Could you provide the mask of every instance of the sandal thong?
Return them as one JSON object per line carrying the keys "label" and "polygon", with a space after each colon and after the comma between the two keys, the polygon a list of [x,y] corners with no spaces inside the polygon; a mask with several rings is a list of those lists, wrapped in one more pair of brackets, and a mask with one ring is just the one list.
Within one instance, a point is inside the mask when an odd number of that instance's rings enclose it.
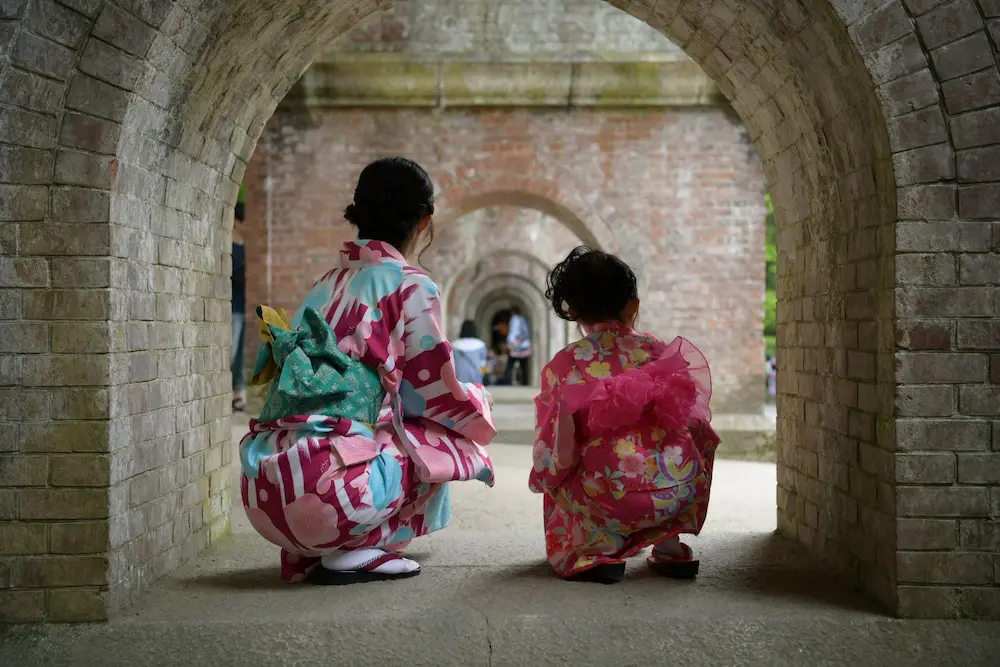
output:
{"label": "sandal thong", "polygon": [[395,560],[402,560],[403,556],[397,553],[387,553],[355,570],[330,570],[320,566],[315,568],[311,574],[311,580],[318,585],[346,585],[403,579],[415,577],[421,573],[420,567],[411,572],[395,573],[382,573],[374,571],[385,563]]}
{"label": "sandal thong", "polygon": [[681,579],[693,579],[697,577],[700,562],[693,558],[693,552],[688,545],[681,543],[685,553],[685,557],[680,559],[672,558],[659,553],[654,549],[653,553],[647,558],[647,563],[654,572],[670,578]]}

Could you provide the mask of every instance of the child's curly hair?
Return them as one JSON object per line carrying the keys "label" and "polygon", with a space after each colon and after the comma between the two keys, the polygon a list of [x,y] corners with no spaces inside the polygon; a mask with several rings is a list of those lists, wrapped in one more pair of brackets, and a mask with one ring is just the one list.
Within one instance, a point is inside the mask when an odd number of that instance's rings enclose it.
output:
{"label": "child's curly hair", "polygon": [[584,246],[578,246],[548,274],[545,297],[550,301],[555,312],[561,319],[589,324],[619,319],[629,302],[638,297],[637,279],[630,267],[619,258],[611,254]]}

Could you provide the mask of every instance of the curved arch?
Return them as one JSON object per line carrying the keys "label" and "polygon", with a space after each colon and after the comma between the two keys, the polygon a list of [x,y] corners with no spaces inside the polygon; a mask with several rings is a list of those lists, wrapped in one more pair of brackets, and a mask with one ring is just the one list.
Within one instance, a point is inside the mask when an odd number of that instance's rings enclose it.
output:
{"label": "curved arch", "polygon": [[[482,279],[501,273],[509,273],[527,276],[537,285],[536,289],[544,294],[545,277],[549,269],[548,265],[536,256],[525,251],[512,249],[486,251],[466,264],[442,287],[445,318],[450,330],[457,332],[461,318],[456,319],[458,313],[463,310],[458,306],[467,300],[475,284]],[[510,257],[519,260],[512,266],[509,261]],[[525,270],[518,273],[519,266]]]}
{"label": "curved arch", "polygon": [[587,206],[565,185],[528,176],[517,176],[506,174],[494,174],[456,184],[441,190],[437,197],[438,220],[444,225],[452,223],[477,210],[494,206],[512,206],[533,209],[552,217],[564,225],[586,244],[615,253],[617,245],[608,225],[602,218],[591,212],[593,206]]}
{"label": "curved arch", "polygon": [[[932,376],[894,372],[897,339],[904,368],[910,349],[922,347],[907,334],[923,320],[940,320],[944,331],[993,311],[988,286],[970,286],[969,309],[958,310],[895,256],[924,251],[951,263],[957,251],[987,256],[993,249],[987,222],[995,218],[996,175],[956,166],[956,153],[993,142],[977,125],[1000,105],[982,98],[957,110],[942,99],[943,76],[929,52],[955,42],[924,9],[935,3],[865,2],[615,1],[677,43],[712,76],[745,122],[764,159],[779,228],[779,526],[904,616],[922,613],[922,597],[898,585],[894,456],[904,437],[907,451],[933,450],[929,428],[939,428],[936,408],[905,400],[898,416],[895,401]],[[165,408],[189,415],[181,429],[104,428],[110,469],[133,471],[134,448],[162,444],[178,455],[218,445],[201,434],[226,429],[227,379],[215,362],[228,356],[227,280],[232,209],[247,161],[267,118],[323,43],[391,2],[380,0],[230,0],[161,0],[128,4],[131,14],[113,2],[73,3],[80,13],[60,44],[33,35],[25,13],[55,0],[14,3],[6,28],[4,86],[13,86],[3,140],[34,156],[19,162],[0,198],[4,225],[17,229],[17,243],[0,243],[0,252],[12,262],[11,313],[28,322],[38,313],[132,332],[134,323],[157,323],[155,337],[139,331],[123,350],[119,335],[95,337],[75,363],[44,378],[20,379],[10,398],[24,401],[24,419],[79,419],[79,407],[37,387],[78,381],[76,368],[90,367],[100,391],[123,397],[148,380],[148,358],[158,357],[160,368],[192,375],[197,397],[164,399]],[[132,563],[129,544],[120,545],[109,571],[112,606],[128,598],[160,553]],[[224,481],[205,518],[216,534],[226,522]],[[844,489],[836,482],[844,465],[879,496]],[[992,26],[975,10],[962,23],[985,43]],[[12,342],[12,354],[53,353],[50,342]],[[864,467],[844,450],[850,446],[880,453],[875,464]],[[176,552],[197,551],[193,530],[177,535]],[[899,81],[908,76],[928,81],[918,100]],[[979,359],[950,341],[948,351],[980,368]],[[101,424],[119,419],[118,408],[87,414]],[[909,572],[905,584],[932,584],[929,575]],[[517,190],[516,186],[480,183],[478,192]],[[982,75],[996,77],[998,64],[987,59]],[[115,521],[128,510],[123,502],[109,508]],[[85,265],[95,271],[82,280],[72,273]],[[584,220],[575,200],[565,206]],[[114,499],[127,480],[115,478]],[[32,54],[31,42],[51,49]]]}

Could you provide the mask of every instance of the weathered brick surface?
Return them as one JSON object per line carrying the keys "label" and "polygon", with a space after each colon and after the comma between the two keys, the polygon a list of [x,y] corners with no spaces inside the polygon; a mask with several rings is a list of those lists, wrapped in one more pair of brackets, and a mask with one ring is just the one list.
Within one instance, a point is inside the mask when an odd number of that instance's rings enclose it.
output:
{"label": "weathered brick surface", "polygon": [[[268,126],[269,165],[274,183],[270,205],[274,215],[271,285],[265,285],[266,244],[263,155],[256,155],[250,167],[248,241],[248,302],[267,300],[293,311],[309,286],[330,268],[342,241],[355,233],[337,214],[348,203],[359,172],[369,161],[384,153],[410,155],[427,169],[439,186],[434,244],[421,260],[447,292],[458,274],[499,249],[520,250],[553,267],[574,245],[592,238],[623,254],[640,276],[643,327],[665,338],[683,334],[704,349],[713,367],[713,404],[718,411],[759,411],[763,386],[760,300],[762,296],[763,175],[741,129],[717,109],[625,112],[612,111],[542,112],[531,110],[436,113],[410,110],[313,110],[309,130],[301,130],[301,113],[279,111]],[[538,227],[536,209],[555,210],[570,209],[547,220],[564,227],[558,238]],[[595,145],[605,145],[600,162],[576,158]],[[543,272],[524,288],[536,294],[545,292]],[[691,181],[685,189],[664,193],[659,183]],[[540,324],[548,319],[548,308],[541,302],[531,318]],[[487,226],[476,215],[489,205]],[[475,311],[478,303],[450,304]],[[386,127],[408,128],[388,137]],[[457,322],[452,322],[450,334],[457,335]],[[573,171],[562,167],[575,160]]]}
{"label": "weathered brick surface", "polygon": [[[906,260],[899,276],[896,259],[910,253],[986,255],[1000,251],[992,227],[1000,207],[1000,184],[985,157],[999,141],[996,64],[985,57],[984,38],[1000,42],[1000,7],[991,0],[837,1],[829,8],[733,1],[727,20],[674,0],[649,2],[615,2],[628,11],[642,12],[707,68],[745,122],[764,162],[779,222],[779,522],[783,533],[793,536],[905,616],[999,616],[996,547],[985,537],[967,540],[955,549],[909,550],[896,532],[896,517],[978,522],[1000,515],[1000,487],[988,481],[933,485],[915,482],[894,487],[896,468],[868,455],[866,471],[858,458],[863,443],[886,453],[995,452],[996,347],[960,347],[960,333],[999,316],[997,286],[968,267],[989,266],[989,258],[956,257],[959,285],[943,285],[945,260]],[[271,111],[305,66],[315,46],[375,9],[375,2],[291,0],[251,9],[195,0],[153,2],[39,1],[4,3],[0,72],[0,145],[45,152],[62,180],[115,196],[86,207],[57,205],[56,189],[26,162],[0,185],[0,256],[20,259],[134,257],[132,275],[111,287],[55,286],[56,266],[49,265],[49,285],[0,287],[0,320],[48,323],[102,321],[157,324],[161,313],[182,329],[181,338],[133,334],[129,351],[107,350],[109,387],[25,387],[25,357],[57,353],[53,349],[0,354],[0,418],[42,451],[76,451],[65,435],[40,446],[41,429],[93,419],[98,451],[112,448],[112,488],[20,487],[0,490],[0,521],[71,523],[109,519],[111,580],[62,589],[9,588],[17,570],[0,572],[0,619],[31,621],[96,619],[205,546],[225,528],[228,491],[205,470],[208,452],[225,440],[228,240],[229,215],[239,176]],[[934,346],[907,347],[900,352],[990,355],[990,376],[953,385],[897,379],[899,332],[914,332],[913,321],[939,323]],[[488,22],[445,24],[431,2],[419,2],[416,22],[387,14],[373,34],[390,42],[441,45],[458,52],[490,32]],[[174,434],[156,417],[144,418],[145,381],[117,375],[140,352],[157,356],[157,376],[191,378],[192,394],[156,410],[175,410]],[[490,42],[485,54],[527,54],[532,42],[563,31],[584,46],[610,34],[614,52],[636,47],[624,31],[571,29],[550,6],[532,28]],[[85,138],[62,128],[69,110],[122,125],[115,147],[112,134]],[[183,272],[181,299],[157,301],[148,266],[159,263]],[[140,474],[165,470],[153,498],[131,505],[128,480]],[[875,355],[861,373],[848,374],[848,351]],[[158,236],[179,242],[183,249],[158,259]],[[206,401],[202,419],[175,416],[193,401]],[[168,177],[197,192],[166,199]],[[942,95],[933,101],[924,71],[930,71]],[[142,75],[132,81],[131,57],[145,62]],[[93,39],[120,50],[103,57]],[[906,261],[923,266],[911,283]],[[639,255],[645,240],[621,251]],[[967,535],[987,536],[982,524]],[[94,76],[76,69],[86,60]],[[456,12],[476,3],[447,5]]]}

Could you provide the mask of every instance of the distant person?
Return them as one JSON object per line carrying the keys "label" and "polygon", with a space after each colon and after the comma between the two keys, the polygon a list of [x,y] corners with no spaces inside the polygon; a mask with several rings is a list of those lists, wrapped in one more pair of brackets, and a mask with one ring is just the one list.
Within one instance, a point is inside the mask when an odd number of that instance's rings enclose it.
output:
{"label": "distant person", "polygon": [[547,558],[559,577],[610,584],[623,579],[626,559],[654,545],[647,562],[653,570],[668,577],[691,578],[697,575],[698,562],[679,535],[699,533],[706,518],[715,452],[719,439],[710,425],[711,379],[707,360],[693,344],[679,336],[668,343],[633,329],[640,305],[635,274],[621,259],[606,253],[580,246],[550,272],[546,296],[560,318],[582,324],[586,337],[560,351],[542,371],[542,392],[535,400],[537,415],[533,470],[529,477],[529,489],[544,496],[544,526]]}
{"label": "distant person", "polygon": [[234,412],[243,412],[246,408],[246,389],[244,352],[245,346],[244,336],[246,301],[246,281],[245,274],[246,258],[243,225],[245,217],[245,205],[242,201],[237,203],[235,209],[232,248],[232,332],[231,366],[232,376],[232,408]]}
{"label": "distant person", "polygon": [[776,361],[774,357],[768,357],[766,364],[767,393],[769,397],[776,397]]}
{"label": "distant person", "polygon": [[[532,354],[531,332],[527,320],[519,307],[515,305],[511,309],[511,314],[506,342],[509,350],[508,373],[509,384],[513,385],[519,382],[526,387],[529,383],[530,371],[530,362]],[[515,376],[515,368],[517,368],[517,373]]]}
{"label": "distant person", "polygon": [[483,384],[484,376],[488,366],[488,349],[486,343],[479,338],[477,328],[474,322],[470,320],[465,320],[462,325],[459,339],[452,344],[456,367],[456,375],[459,381],[477,384]]}

